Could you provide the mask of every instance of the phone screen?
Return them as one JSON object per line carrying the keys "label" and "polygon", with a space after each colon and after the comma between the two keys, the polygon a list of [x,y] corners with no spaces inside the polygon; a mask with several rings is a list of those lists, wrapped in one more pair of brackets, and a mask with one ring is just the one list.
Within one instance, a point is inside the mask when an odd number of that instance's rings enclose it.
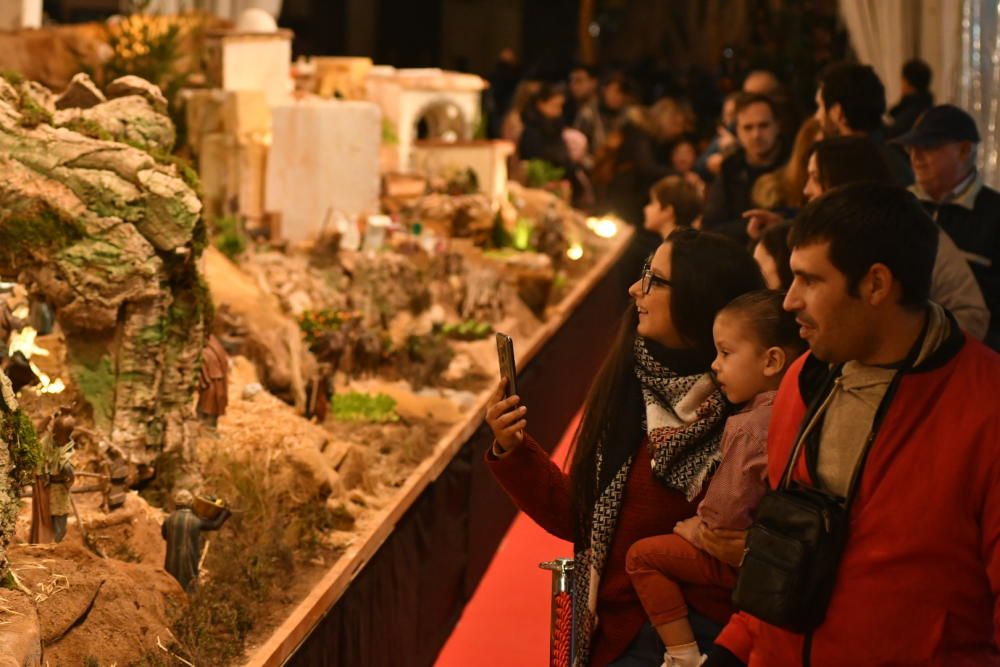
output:
{"label": "phone screen", "polygon": [[513,345],[512,339],[507,335],[502,333],[496,333],[496,339],[500,376],[508,380],[505,389],[505,396],[510,396],[517,393],[516,380],[516,368]]}

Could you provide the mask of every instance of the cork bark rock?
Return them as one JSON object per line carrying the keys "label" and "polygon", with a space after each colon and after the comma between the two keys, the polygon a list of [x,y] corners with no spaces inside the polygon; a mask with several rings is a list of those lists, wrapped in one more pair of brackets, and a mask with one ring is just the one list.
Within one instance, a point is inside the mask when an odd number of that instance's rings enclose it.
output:
{"label": "cork bark rock", "polygon": [[[0,81],[0,242],[0,274],[17,275],[30,291],[53,305],[64,332],[73,378],[93,407],[98,427],[106,431],[111,441],[136,464],[149,465],[164,445],[183,445],[203,338],[203,317],[209,299],[195,267],[203,231],[200,220],[201,202],[176,166],[164,162],[160,156],[170,150],[175,134],[171,121],[147,101],[154,94],[129,94],[83,109],[69,108],[51,112],[48,99],[27,83],[15,85]],[[142,90],[137,82],[127,82],[115,90]]]}

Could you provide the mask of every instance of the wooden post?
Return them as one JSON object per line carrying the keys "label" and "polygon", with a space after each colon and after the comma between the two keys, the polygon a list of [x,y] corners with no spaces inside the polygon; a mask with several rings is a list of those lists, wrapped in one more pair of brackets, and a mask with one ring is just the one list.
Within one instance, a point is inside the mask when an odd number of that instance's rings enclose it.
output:
{"label": "wooden post", "polygon": [[578,38],[579,42],[580,58],[583,63],[587,65],[595,65],[597,57],[597,46],[595,38],[590,34],[590,26],[594,21],[595,4],[596,0],[580,0],[578,30]]}

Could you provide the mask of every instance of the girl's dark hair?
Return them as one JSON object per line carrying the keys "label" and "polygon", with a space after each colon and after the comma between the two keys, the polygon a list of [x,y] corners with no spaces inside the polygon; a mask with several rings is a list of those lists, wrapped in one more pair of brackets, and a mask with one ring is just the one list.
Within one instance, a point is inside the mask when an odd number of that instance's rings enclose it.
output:
{"label": "girl's dark hair", "polygon": [[806,350],[806,343],[799,335],[799,327],[795,320],[797,315],[782,308],[785,292],[774,290],[759,290],[738,296],[719,312],[743,317],[745,323],[752,329],[757,340],[764,348],[779,347],[791,352],[788,356],[790,361]]}
{"label": "girl's dark hair", "polygon": [[[635,307],[631,304],[622,322],[615,343],[590,389],[580,426],[575,436],[569,470],[571,497],[578,544],[586,540],[598,488],[596,457],[603,442],[604,475],[612,475],[618,471],[607,469],[617,461],[622,462],[641,445],[644,404],[640,385],[634,374],[634,346],[638,317]],[[712,331],[715,315],[739,294],[764,288],[764,282],[756,262],[735,242],[721,235],[690,229],[676,230],[665,242],[671,246],[671,317],[675,327],[691,348],[684,354],[685,363],[706,372],[715,354]]]}
{"label": "girl's dark hair", "polygon": [[685,342],[700,356],[710,361],[716,356],[712,331],[715,315],[735,297],[746,292],[765,288],[766,286],[759,267],[748,252],[736,242],[719,234],[683,228],[674,231],[664,242],[671,244],[671,318],[675,328]]}
{"label": "girl's dark hair", "polygon": [[789,289],[794,278],[790,265],[791,250],[788,242],[788,238],[791,228],[792,222],[782,222],[765,228],[761,235],[759,243],[763,245],[764,249],[773,259],[776,265],[778,274],[782,289]]}
{"label": "girl's dark hair", "polygon": [[870,182],[886,184],[893,184],[894,180],[887,164],[879,149],[869,137],[851,135],[831,138],[816,143],[813,148],[813,152],[816,156],[820,184],[824,192],[839,186],[857,182]]}

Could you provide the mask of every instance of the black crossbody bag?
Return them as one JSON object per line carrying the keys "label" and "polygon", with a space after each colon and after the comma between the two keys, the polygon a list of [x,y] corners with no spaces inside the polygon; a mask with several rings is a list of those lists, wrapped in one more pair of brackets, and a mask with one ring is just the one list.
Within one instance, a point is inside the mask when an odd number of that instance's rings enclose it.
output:
{"label": "black crossbody bag", "polygon": [[807,633],[803,662],[808,665],[812,631],[822,624],[835,585],[839,564],[848,536],[850,511],[867,457],[903,375],[911,369],[927,335],[925,329],[892,380],[878,408],[871,428],[854,470],[845,499],[824,490],[799,483],[792,479],[794,468],[809,432],[821,426],[813,423],[841,373],[842,367],[838,366],[829,373],[823,387],[807,412],[777,488],[768,492],[761,501],[748,536],[746,549],[733,594],[734,606],[770,624],[798,633]]}

